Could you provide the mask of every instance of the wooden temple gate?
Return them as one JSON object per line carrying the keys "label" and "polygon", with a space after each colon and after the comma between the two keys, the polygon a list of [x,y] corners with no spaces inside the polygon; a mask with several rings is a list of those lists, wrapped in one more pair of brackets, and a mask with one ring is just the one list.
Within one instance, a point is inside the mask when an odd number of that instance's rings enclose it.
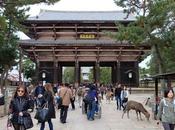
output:
{"label": "wooden temple gate", "polygon": [[85,12],[77,11],[79,12],[65,11],[52,11],[44,10],[40,12],[39,16],[29,18],[23,23],[29,31],[27,35],[32,39],[27,40],[23,40],[19,41],[24,54],[28,55],[36,64],[37,68],[37,74],[38,80],[44,80],[53,83],[62,82],[62,70],[63,66],[75,66],[75,73],[74,71],[75,78],[75,87],[80,83],[80,71],[81,66],[94,66],[94,82],[98,84],[100,83],[100,67],[103,66],[112,67],[112,83],[116,83],[119,82],[126,85],[130,84],[133,86],[137,87],[139,83],[139,79],[138,64],[145,52],[150,51],[150,47],[145,45],[146,46],[138,46],[136,47],[126,42],[122,42],[116,41],[107,36],[106,32],[115,33],[118,31],[117,25],[115,24],[117,20],[118,21],[126,26],[131,22],[135,20],[135,18],[130,16],[126,20],[125,17],[126,15],[119,11],[101,11],[103,12],[95,11]]}

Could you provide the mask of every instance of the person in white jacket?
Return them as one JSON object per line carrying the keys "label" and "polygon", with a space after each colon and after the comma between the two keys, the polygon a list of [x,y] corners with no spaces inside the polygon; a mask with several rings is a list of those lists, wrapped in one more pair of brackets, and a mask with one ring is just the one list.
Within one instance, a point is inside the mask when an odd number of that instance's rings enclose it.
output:
{"label": "person in white jacket", "polygon": [[122,105],[123,111],[125,109],[128,99],[129,92],[126,86],[124,86],[122,91],[121,92],[121,97]]}

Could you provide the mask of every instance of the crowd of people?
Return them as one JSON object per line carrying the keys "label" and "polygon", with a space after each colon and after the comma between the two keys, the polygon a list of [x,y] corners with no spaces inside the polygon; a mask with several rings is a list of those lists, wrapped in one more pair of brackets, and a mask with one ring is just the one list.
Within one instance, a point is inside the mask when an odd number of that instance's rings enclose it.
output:
{"label": "crowd of people", "polygon": [[[9,117],[8,119],[14,128],[16,130],[25,130],[29,128],[26,125],[26,119],[27,117],[27,122],[31,123],[31,127],[34,125],[30,122],[31,118],[30,114],[36,107],[36,112],[41,108],[47,104],[48,112],[49,113],[46,120],[42,121],[38,120],[38,123],[40,123],[40,130],[44,130],[45,126],[45,122],[48,122],[49,128],[50,130],[54,129],[52,121],[53,118],[56,118],[56,109],[58,109],[57,99],[62,98],[62,104],[60,108],[60,122],[64,124],[66,122],[68,110],[70,104],[73,111],[77,107],[81,108],[84,107],[85,112],[87,116],[87,120],[93,121],[95,114],[98,110],[99,104],[102,100],[106,99],[106,103],[110,103],[111,100],[116,100],[116,110],[125,110],[126,105],[128,100],[129,93],[127,87],[118,83],[114,87],[110,85],[108,86],[101,84],[98,88],[96,84],[85,84],[81,85],[77,88],[67,83],[63,84],[55,84],[52,86],[49,82],[44,85],[39,81],[38,86],[34,87],[27,87],[20,85],[17,87],[9,106]],[[174,92],[171,88],[167,90],[165,90],[164,97],[161,101],[160,104],[158,116],[158,119],[162,121],[163,126],[165,130],[174,130],[175,118],[175,107]],[[77,101],[78,106],[75,106],[75,101]],[[30,113],[28,110],[31,109]],[[104,97],[106,94],[106,98]],[[84,104],[84,106],[81,105]]]}

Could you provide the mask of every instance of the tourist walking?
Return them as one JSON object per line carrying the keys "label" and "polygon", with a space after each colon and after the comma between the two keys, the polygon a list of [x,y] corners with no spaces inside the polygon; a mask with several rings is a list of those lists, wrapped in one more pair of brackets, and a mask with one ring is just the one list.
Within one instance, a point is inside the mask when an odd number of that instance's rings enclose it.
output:
{"label": "tourist walking", "polygon": [[81,87],[83,86],[79,86],[78,91],[77,89],[78,102],[79,107],[81,108],[82,104],[82,99],[83,101],[82,97],[83,99],[83,89],[85,89],[85,86]]}
{"label": "tourist walking", "polygon": [[[26,87],[22,85],[19,85],[16,89],[15,93],[10,103],[9,108],[9,118],[12,123],[12,124],[14,128],[14,130],[25,130],[30,128],[33,127],[33,123],[29,112],[27,111],[30,107],[30,102],[28,97],[28,93]],[[28,126],[29,125],[31,126]]]}
{"label": "tourist walking", "polygon": [[117,84],[119,85],[116,85],[115,92],[115,96],[117,107],[117,111],[118,109],[121,110],[121,90],[122,92],[121,84]]}
{"label": "tourist walking", "polygon": [[128,90],[126,86],[124,86],[122,91],[121,92],[121,97],[122,105],[121,105],[123,109],[124,110],[126,106],[128,100],[128,96],[129,94]]}
{"label": "tourist walking", "polygon": [[105,88],[103,84],[100,85],[100,91],[102,100],[105,98],[103,97],[105,93],[106,88]]}
{"label": "tourist walking", "polygon": [[66,84],[62,86],[59,91],[58,96],[60,96],[62,99],[62,104],[60,112],[60,122],[62,123],[66,123],[68,108],[71,101],[70,100],[72,97],[72,93],[70,89],[69,88],[69,84],[68,83],[64,83]]}
{"label": "tourist walking", "polygon": [[53,89],[54,95],[57,94],[58,88],[58,84],[55,83],[53,86]]}
{"label": "tourist walking", "polygon": [[[42,107],[45,103],[48,107],[48,112],[47,121],[49,125],[49,129],[52,130],[53,130],[53,124],[51,119],[56,117],[55,114],[55,109],[54,105],[55,107],[54,102],[54,94],[52,86],[50,83],[46,83],[44,86],[45,90],[45,92],[43,96],[44,100],[44,104],[42,104]],[[40,130],[44,130],[45,126],[45,122],[41,122],[41,125]]]}
{"label": "tourist walking", "polygon": [[107,88],[106,95],[106,99],[107,103],[111,103],[110,102],[112,99],[112,94],[114,93],[111,92],[111,88]]}
{"label": "tourist walking", "polygon": [[87,117],[88,120],[94,120],[94,116],[96,107],[97,96],[97,92],[95,86],[92,84],[90,84],[89,87],[90,88],[85,98],[87,98],[88,102],[88,106]]}
{"label": "tourist walking", "polygon": [[159,105],[158,118],[162,123],[164,130],[174,130],[175,120],[175,107],[174,92],[172,88],[167,88],[166,90],[165,88],[164,94],[164,98],[162,99],[161,100]]}
{"label": "tourist walking", "polygon": [[71,84],[70,87],[72,94],[71,102],[72,110],[75,110],[75,102],[76,90],[75,89]]}
{"label": "tourist walking", "polygon": [[42,106],[40,105],[43,104],[44,100],[43,96],[45,91],[45,90],[42,84],[42,82],[41,80],[36,88],[34,93],[36,101],[36,106],[37,108]]}

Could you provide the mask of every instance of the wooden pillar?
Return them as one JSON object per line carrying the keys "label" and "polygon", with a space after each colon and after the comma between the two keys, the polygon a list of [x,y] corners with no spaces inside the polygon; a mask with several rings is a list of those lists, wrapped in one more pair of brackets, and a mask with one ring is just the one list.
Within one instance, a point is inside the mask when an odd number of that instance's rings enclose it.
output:
{"label": "wooden pillar", "polygon": [[76,60],[75,65],[75,69],[74,73],[75,77],[75,87],[77,88],[79,84],[79,78],[80,76],[79,71],[80,73],[79,68],[79,64],[78,60]]}
{"label": "wooden pillar", "polygon": [[97,85],[98,87],[100,84],[100,65],[98,61],[97,61],[95,65],[95,75],[96,79],[95,77],[96,81],[95,82]]}
{"label": "wooden pillar", "polygon": [[121,83],[121,75],[120,77],[121,73],[121,70],[120,61],[117,61],[117,82],[120,83]]}
{"label": "wooden pillar", "polygon": [[96,70],[94,65],[93,68],[93,80],[94,78],[93,82],[96,83]]}
{"label": "wooden pillar", "polygon": [[39,77],[39,71],[40,63],[38,59],[36,62],[36,74],[35,75],[37,83],[38,83],[40,78]]}
{"label": "wooden pillar", "polygon": [[135,69],[134,67],[135,71],[135,75],[136,77],[135,76],[136,80],[136,86],[134,87],[139,87],[139,72],[138,61],[136,61],[135,64]]}
{"label": "wooden pillar", "polygon": [[117,82],[117,64],[115,62],[112,67],[112,75],[111,73],[112,78],[110,79],[112,79],[112,83],[115,85]]}
{"label": "wooden pillar", "polygon": [[53,81],[54,79],[53,83],[55,84],[58,83],[58,63],[55,59],[54,64],[54,78]]}
{"label": "wooden pillar", "polygon": [[58,83],[62,83],[62,67],[60,63],[56,63],[58,64],[57,70],[58,69],[57,73],[58,71]]}
{"label": "wooden pillar", "polygon": [[81,80],[81,66],[79,64],[78,71],[78,84],[80,84]]}

